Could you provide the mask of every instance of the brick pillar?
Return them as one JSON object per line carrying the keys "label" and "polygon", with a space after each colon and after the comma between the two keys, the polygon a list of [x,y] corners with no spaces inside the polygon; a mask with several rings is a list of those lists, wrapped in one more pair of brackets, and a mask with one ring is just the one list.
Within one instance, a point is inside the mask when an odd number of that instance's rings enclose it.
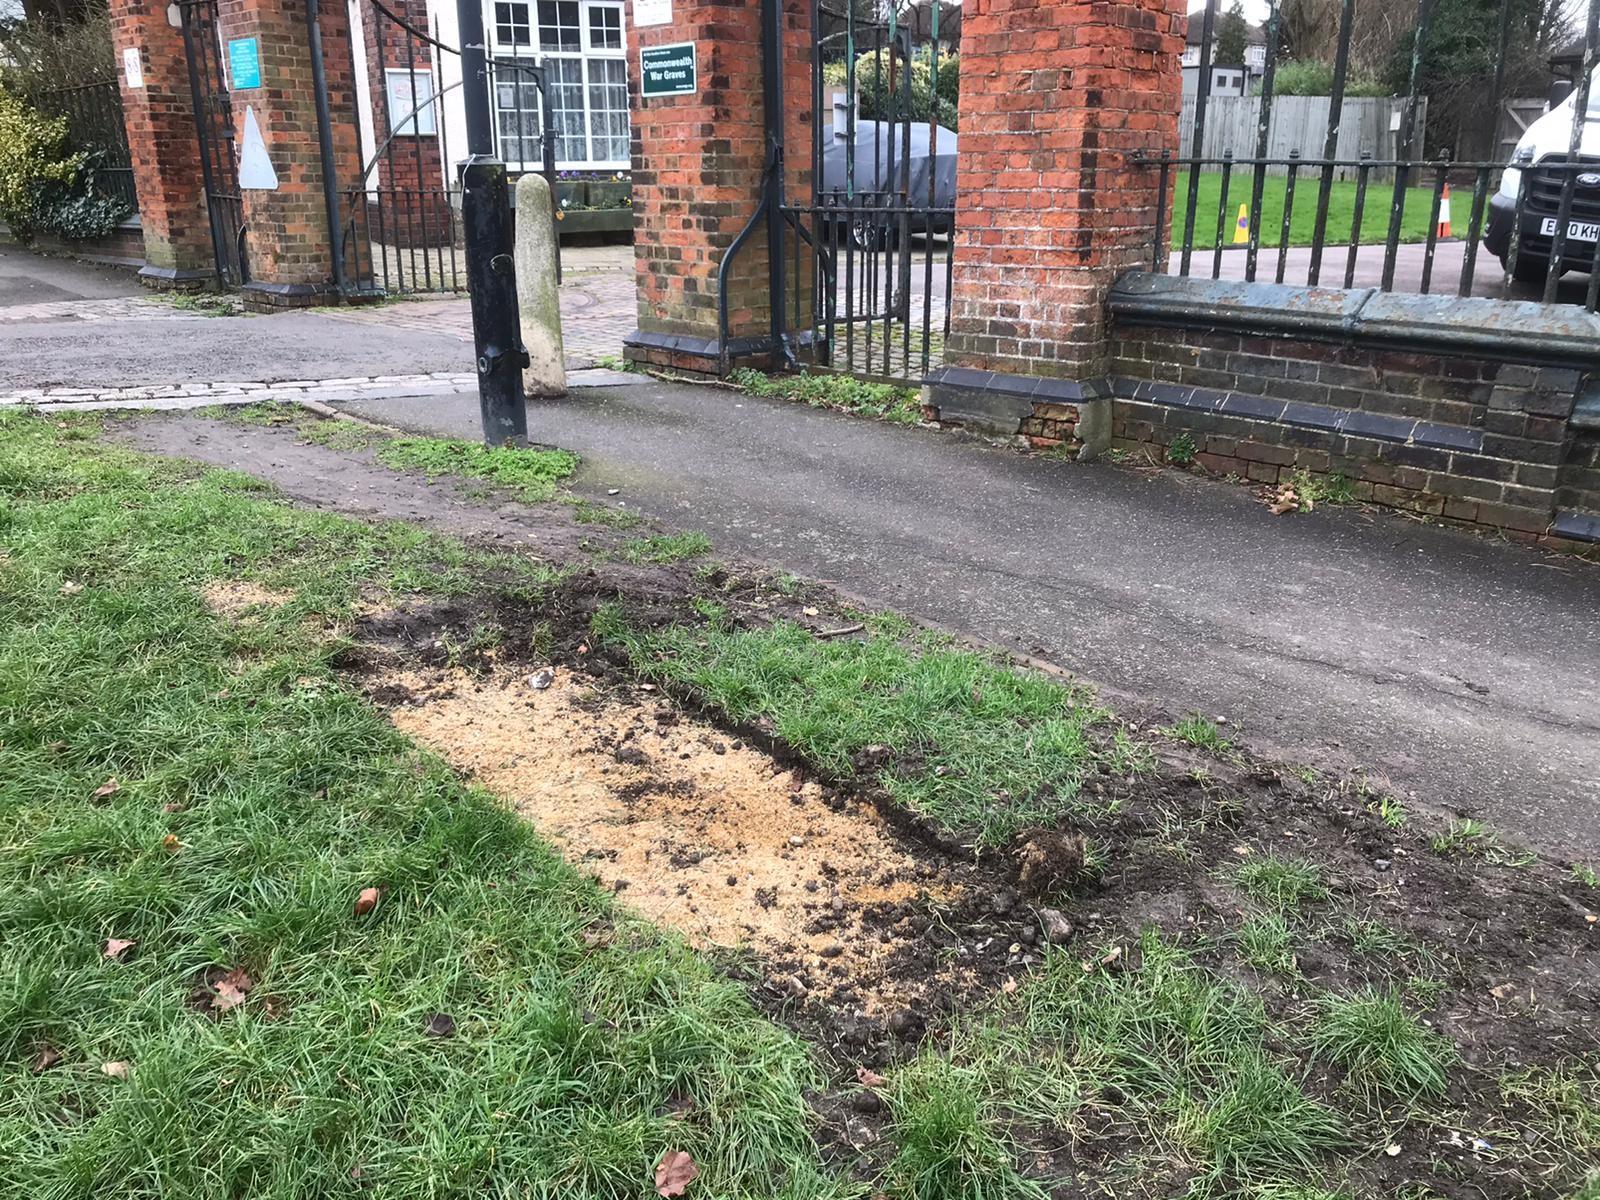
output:
{"label": "brick pillar", "polygon": [[[144,242],[145,267],[140,272],[141,281],[152,287],[201,287],[216,277],[182,29],[170,23],[167,0],[111,0],[110,9],[125,124],[130,150]],[[130,80],[128,50],[136,54],[136,71]]]}
{"label": "brick pillar", "polygon": [[[333,245],[323,191],[323,177],[305,0],[220,0],[218,24],[230,84],[236,148],[244,155],[247,114],[253,113],[277,179],[276,190],[252,188],[241,178],[250,281],[243,289],[246,306],[257,311],[338,302],[333,280]],[[341,206],[348,207],[343,190],[359,174],[359,149],[354,117],[348,18],[342,0],[322,0],[320,25],[335,137],[336,172],[341,181]],[[257,38],[260,64],[260,86],[243,88],[233,76],[227,47],[234,39]]]}
{"label": "brick pillar", "polygon": [[[729,5],[728,0],[673,0],[671,24],[639,27],[629,1],[628,26],[632,40],[629,82],[632,129],[632,188],[638,304],[638,329],[624,340],[628,360],[710,375],[719,369],[718,274],[723,257],[758,207],[765,153],[760,0]],[[810,202],[812,133],[810,0],[782,0],[786,175],[790,201]],[[764,225],[753,232],[737,256],[728,281],[729,328],[738,362],[763,364],[771,361],[768,244]],[[647,98],[641,95],[640,48],[693,42],[696,47],[698,88],[695,94]],[[797,308],[809,327],[809,263],[802,253],[802,296]],[[789,280],[788,306],[795,305],[793,279]]]}
{"label": "brick pillar", "polygon": [[947,361],[965,368],[1086,381],[1106,371],[1106,295],[1113,278],[1124,269],[1149,262],[1158,202],[1159,171],[1129,164],[1135,150],[1155,155],[1177,145],[1185,7],[1179,0],[966,0],[962,27],[957,236],[954,257]]}

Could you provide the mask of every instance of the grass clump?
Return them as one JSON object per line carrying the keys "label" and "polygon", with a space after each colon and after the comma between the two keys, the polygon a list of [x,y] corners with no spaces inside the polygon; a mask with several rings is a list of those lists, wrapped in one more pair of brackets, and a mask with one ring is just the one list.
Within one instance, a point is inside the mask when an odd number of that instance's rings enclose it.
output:
{"label": "grass clump", "polygon": [[921,420],[920,396],[916,389],[866,381],[844,374],[802,374],[770,376],[748,368],[741,368],[731,374],[729,381],[755,395],[797,401],[818,407],[879,418],[902,424],[914,424]]}
{"label": "grass clump", "polygon": [[1318,1156],[1348,1141],[1339,1116],[1310,1097],[1267,1046],[1272,1032],[1260,999],[1196,961],[1191,951],[1148,930],[1140,941],[1135,966],[1119,971],[1085,970],[1074,955],[1053,955],[1042,972],[1019,994],[1030,1032],[1052,1044],[1074,1047],[1071,1058],[1084,1086],[1098,1092],[1098,1103],[1166,1129],[1195,1174],[1190,1194],[1231,1195],[1250,1185],[1289,1184],[1315,1172]]}
{"label": "grass clump", "polygon": [[736,722],[759,722],[816,766],[836,776],[867,775],[884,787],[896,802],[986,846],[1005,845],[1029,825],[1051,825],[1078,810],[1080,785],[1102,760],[1090,730],[1106,716],[1087,692],[1045,677],[1011,670],[999,662],[932,636],[906,642],[896,625],[869,628],[862,639],[821,639],[790,621],[748,631],[717,623],[635,630],[612,609],[597,617],[596,634],[620,642],[640,672],[655,681],[685,686]]}
{"label": "grass clump", "polygon": [[1234,872],[1234,883],[1250,898],[1284,912],[1294,912],[1305,902],[1325,899],[1328,894],[1320,867],[1304,859],[1262,855],[1250,859]]}
{"label": "grass clump", "polygon": [[1226,755],[1233,750],[1233,743],[1223,735],[1220,726],[1214,721],[1200,714],[1190,714],[1180,720],[1168,730],[1169,735],[1178,740],[1221,757]]}
{"label": "grass clump", "polygon": [[1274,912],[1249,918],[1240,928],[1237,937],[1237,948],[1240,958],[1249,965],[1263,972],[1282,974],[1294,974],[1297,969],[1291,930],[1282,916]]}
{"label": "grass clump", "polygon": [[1197,447],[1193,438],[1186,432],[1179,432],[1169,442],[1166,449],[1167,462],[1180,467],[1188,467],[1196,461]]}
{"label": "grass clump", "polygon": [[1572,881],[1583,885],[1587,887],[1600,889],[1600,875],[1591,865],[1578,863],[1571,866],[1569,877]]}
{"label": "grass clump", "polygon": [[895,1075],[891,1106],[898,1151],[887,1172],[893,1194],[906,1200],[1018,1200],[1029,1197],[1041,1199],[1046,1195],[1038,1184],[1022,1179],[1015,1169],[1012,1150],[1001,1131],[1000,1119],[976,1072],[956,1065],[937,1053],[925,1053]]}
{"label": "grass clump", "polygon": [[551,499],[558,483],[571,475],[577,467],[577,457],[566,450],[525,448],[508,446],[492,447],[463,441],[424,437],[403,437],[385,441],[377,451],[378,460],[394,469],[420,469],[431,478],[458,476],[478,479],[515,491],[524,502],[534,503]]}
{"label": "grass clump", "polygon": [[687,532],[670,535],[655,535],[631,540],[624,544],[620,552],[623,559],[631,563],[649,565],[666,565],[702,556],[710,552],[712,548],[710,540],[701,532]]}
{"label": "grass clump", "polygon": [[[373,526],[289,508],[248,479],[74,441],[41,419],[0,414],[0,845],[0,1128],[6,1195],[141,1200],[161,1196],[438,1198],[522,1194],[592,1200],[645,1193],[660,1154],[681,1147],[699,1163],[703,1195],[825,1200],[846,1192],[819,1168],[804,1091],[820,1082],[798,1040],[756,1014],[743,991],[673,939],[624,917],[513,814],[413,747],[331,669],[341,644],[329,625],[360,597],[398,589],[438,598],[519,566],[401,526]],[[212,615],[199,594],[208,581],[244,578],[293,596],[232,623]],[[192,1000],[210,970],[245,970],[254,986],[233,1011],[207,1013]],[[384,889],[375,912],[358,917],[352,905],[364,887]],[[111,937],[137,943],[119,962],[101,958]],[[453,1034],[428,1036],[435,1013],[453,1017]],[[694,1120],[673,1116],[672,1100],[693,1099]],[[102,1072],[106,1062],[129,1063],[125,1080]],[[524,567],[530,597],[545,569]]]}
{"label": "grass clump", "polygon": [[1347,996],[1329,996],[1320,1001],[1316,1018],[1309,1035],[1313,1052],[1345,1068],[1351,1083],[1400,1095],[1441,1095],[1448,1084],[1448,1069],[1457,1059],[1453,1045],[1409,1014],[1396,993],[1370,989]]}

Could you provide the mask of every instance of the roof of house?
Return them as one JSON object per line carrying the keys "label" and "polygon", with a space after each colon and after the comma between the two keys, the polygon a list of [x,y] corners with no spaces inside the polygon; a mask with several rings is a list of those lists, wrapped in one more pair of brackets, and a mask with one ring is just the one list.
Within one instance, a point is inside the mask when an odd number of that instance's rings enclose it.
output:
{"label": "roof of house", "polygon": [[[1189,11],[1189,21],[1186,41],[1188,45],[1196,46],[1201,44],[1204,26],[1204,6]],[[1261,25],[1247,24],[1246,46],[1265,45],[1266,38]],[[1219,26],[1222,13],[1220,9],[1213,19],[1213,39]]]}

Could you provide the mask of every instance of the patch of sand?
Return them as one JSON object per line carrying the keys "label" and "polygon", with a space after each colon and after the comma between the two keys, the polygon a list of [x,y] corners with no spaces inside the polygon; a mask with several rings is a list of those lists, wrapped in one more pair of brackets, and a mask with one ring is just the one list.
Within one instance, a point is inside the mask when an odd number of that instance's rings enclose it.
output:
{"label": "patch of sand", "polygon": [[902,849],[875,809],[854,803],[836,812],[816,783],[800,783],[764,753],[740,744],[659,699],[597,693],[589,679],[558,669],[548,689],[535,689],[527,676],[504,673],[479,678],[459,670],[406,669],[382,674],[370,682],[398,728],[516,807],[545,835],[642,915],[679,930],[696,946],[737,946],[756,951],[795,995],[847,990],[860,996],[869,1011],[898,991],[890,977],[888,923],[898,923],[900,906],[951,897],[951,887]]}
{"label": "patch of sand", "polygon": [[202,596],[207,606],[217,615],[233,619],[253,609],[279,607],[293,599],[292,594],[269,589],[253,582],[240,580],[215,580],[206,584],[202,591]]}

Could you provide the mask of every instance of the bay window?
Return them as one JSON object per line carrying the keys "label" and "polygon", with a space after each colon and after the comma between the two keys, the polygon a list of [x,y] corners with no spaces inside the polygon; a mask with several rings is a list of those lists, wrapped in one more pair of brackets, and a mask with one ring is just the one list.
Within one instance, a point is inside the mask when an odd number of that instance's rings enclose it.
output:
{"label": "bay window", "polygon": [[495,105],[501,156],[513,170],[539,167],[538,139],[543,126],[535,87],[526,75],[515,69],[518,64],[541,63],[547,68],[557,167],[561,169],[624,170],[629,166],[629,128],[623,7],[620,0],[489,0],[487,6],[496,68]]}

